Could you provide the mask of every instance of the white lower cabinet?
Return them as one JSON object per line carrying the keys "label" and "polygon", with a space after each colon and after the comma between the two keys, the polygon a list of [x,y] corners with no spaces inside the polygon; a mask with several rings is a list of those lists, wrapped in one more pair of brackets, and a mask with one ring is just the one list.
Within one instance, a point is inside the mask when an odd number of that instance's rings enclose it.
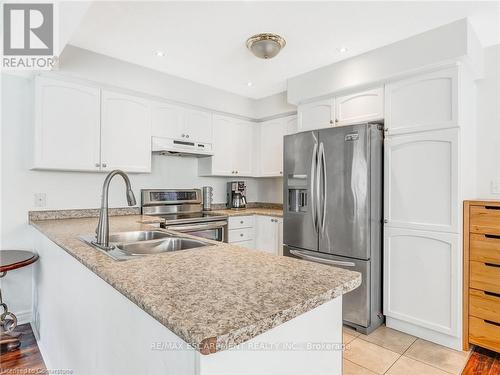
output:
{"label": "white lower cabinet", "polygon": [[[460,288],[461,282],[461,262],[460,239],[458,234],[424,231],[386,227],[384,235],[384,313],[388,318],[388,327],[393,321],[408,323],[450,336],[459,337],[459,319],[461,308]],[[433,337],[423,337],[433,341]],[[394,328],[400,328],[397,323]]]}
{"label": "white lower cabinet", "polygon": [[230,217],[228,223],[228,242],[235,245],[252,248],[277,255],[282,255],[282,238],[283,222],[282,218],[259,215],[246,216]]}
{"label": "white lower cabinet", "polygon": [[262,250],[268,252],[272,254],[278,255],[279,251],[280,233],[280,221],[282,224],[282,219],[274,217],[255,215],[255,226],[256,238],[255,245],[256,249]]}

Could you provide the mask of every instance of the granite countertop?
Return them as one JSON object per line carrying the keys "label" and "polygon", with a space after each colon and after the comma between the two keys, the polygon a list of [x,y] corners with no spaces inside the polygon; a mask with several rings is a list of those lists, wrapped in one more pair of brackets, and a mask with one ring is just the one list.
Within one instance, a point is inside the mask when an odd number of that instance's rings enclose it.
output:
{"label": "granite countertop", "polygon": [[[277,256],[228,244],[209,241],[213,246],[153,255],[125,261],[116,261],[78,239],[78,235],[94,233],[97,218],[68,219],[32,221],[34,227],[142,309],[203,354],[208,354],[233,347],[341,295],[353,290],[361,284],[361,275],[356,272],[287,257]],[[110,217],[110,232],[152,229],[151,225],[145,223],[154,223],[156,218],[138,215]]]}
{"label": "granite countertop", "polygon": [[225,215],[230,217],[235,216],[259,215],[277,217],[283,217],[283,209],[271,208],[246,208],[244,209],[227,209],[207,211],[213,214],[220,215]]}

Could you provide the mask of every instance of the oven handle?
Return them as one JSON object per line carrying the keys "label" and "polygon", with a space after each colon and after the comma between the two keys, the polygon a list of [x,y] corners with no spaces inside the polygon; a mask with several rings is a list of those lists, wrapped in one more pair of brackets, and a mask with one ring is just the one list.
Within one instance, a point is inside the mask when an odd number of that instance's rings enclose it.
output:
{"label": "oven handle", "polygon": [[218,229],[223,228],[228,225],[226,221],[216,221],[218,222],[213,222],[205,224],[185,225],[174,225],[166,226],[165,229],[167,229],[182,232],[187,232],[205,230]]}

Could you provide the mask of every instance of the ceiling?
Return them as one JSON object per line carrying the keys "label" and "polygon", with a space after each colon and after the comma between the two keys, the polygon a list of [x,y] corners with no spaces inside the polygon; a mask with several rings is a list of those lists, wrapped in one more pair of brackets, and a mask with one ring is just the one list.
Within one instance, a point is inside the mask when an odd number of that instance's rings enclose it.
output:
{"label": "ceiling", "polygon": [[[326,2],[260,2],[244,1],[222,2],[170,2],[124,1],[120,2],[94,2],[69,42],[73,45],[99,53],[252,98],[260,98],[284,91],[286,87],[286,79],[311,70],[391,43],[468,16],[484,47],[500,42],[500,2],[494,2]],[[271,60],[256,59],[245,47],[247,37],[260,32],[276,32],[286,39],[287,45],[279,55]],[[157,49],[166,53],[164,57],[155,56]],[[348,52],[339,52],[344,46]]]}

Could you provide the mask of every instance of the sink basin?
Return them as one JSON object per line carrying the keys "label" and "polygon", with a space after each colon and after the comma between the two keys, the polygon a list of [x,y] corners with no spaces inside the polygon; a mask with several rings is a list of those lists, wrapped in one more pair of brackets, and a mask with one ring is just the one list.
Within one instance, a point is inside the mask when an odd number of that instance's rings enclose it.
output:
{"label": "sink basin", "polygon": [[132,231],[130,232],[111,233],[109,236],[109,243],[113,248],[107,251],[99,248],[92,243],[95,241],[95,235],[86,235],[78,237],[83,241],[106,254],[116,260],[125,260],[143,256],[167,252],[184,250],[206,246],[210,246],[212,244],[202,241],[173,235],[159,231]]}
{"label": "sink basin", "polygon": [[172,236],[172,237],[157,241],[141,242],[122,244],[117,244],[116,247],[125,253],[131,255],[143,255],[183,250],[205,246],[210,244],[197,240],[180,237],[176,237]]}
{"label": "sink basin", "polygon": [[167,233],[159,231],[134,231],[130,232],[110,233],[109,238],[109,243],[125,243],[145,241],[155,240],[164,238],[171,237],[171,235]]}

